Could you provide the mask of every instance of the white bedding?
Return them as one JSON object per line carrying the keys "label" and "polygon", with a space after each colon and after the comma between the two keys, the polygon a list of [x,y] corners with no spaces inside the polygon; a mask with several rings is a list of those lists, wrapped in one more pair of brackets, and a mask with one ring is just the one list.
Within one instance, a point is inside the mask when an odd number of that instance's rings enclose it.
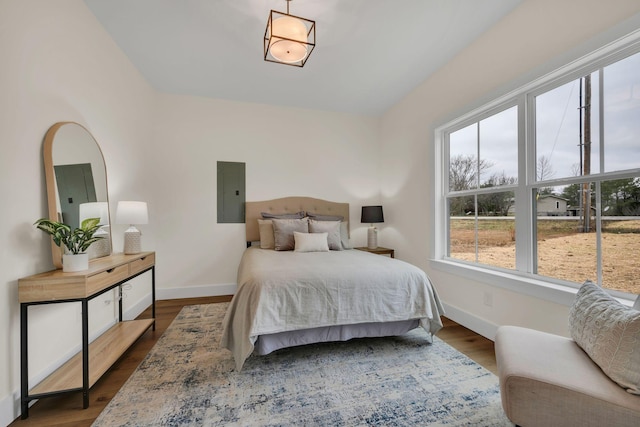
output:
{"label": "white bedding", "polygon": [[221,345],[232,351],[238,371],[253,351],[255,340],[261,335],[326,326],[419,319],[421,326],[432,335],[442,327],[440,316],[444,311],[435,290],[424,272],[416,267],[402,261],[357,250],[303,253],[292,251],[277,251],[250,247],[244,253],[238,271],[238,289],[230,304],[224,320],[224,329]]}

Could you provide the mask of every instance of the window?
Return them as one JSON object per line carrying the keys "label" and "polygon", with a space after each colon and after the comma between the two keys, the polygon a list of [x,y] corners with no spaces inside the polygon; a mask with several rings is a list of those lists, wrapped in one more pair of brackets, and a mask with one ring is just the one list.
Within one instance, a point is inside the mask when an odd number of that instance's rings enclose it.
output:
{"label": "window", "polygon": [[514,220],[514,192],[508,189],[514,188],[517,183],[517,165],[513,161],[517,156],[518,141],[517,126],[517,107],[513,106],[451,133],[449,137],[449,196],[448,201],[450,242],[448,255],[457,259],[508,268],[515,268],[515,246],[509,243],[515,241]]}
{"label": "window", "polygon": [[637,271],[636,260],[640,258],[640,52],[640,42],[633,46],[593,58],[579,69],[564,70],[555,74],[552,80],[535,82],[438,130],[444,169],[443,204],[446,214],[442,216],[444,235],[439,250],[443,257],[451,261],[485,267],[489,270],[505,270],[554,282],[576,286],[589,279],[613,291],[640,294],[640,283],[635,278]]}

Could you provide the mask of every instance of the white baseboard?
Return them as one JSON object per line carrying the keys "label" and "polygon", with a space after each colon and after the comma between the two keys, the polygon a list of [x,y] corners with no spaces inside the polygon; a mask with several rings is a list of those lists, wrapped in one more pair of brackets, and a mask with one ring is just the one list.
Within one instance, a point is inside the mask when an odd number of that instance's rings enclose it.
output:
{"label": "white baseboard", "polygon": [[156,294],[157,300],[175,299],[214,296],[233,295],[237,291],[237,286],[234,282],[227,284],[215,284],[186,287],[172,288],[165,288],[157,289]]}
{"label": "white baseboard", "polygon": [[20,416],[20,391],[8,395],[4,398],[0,400],[0,426],[7,426]]}
{"label": "white baseboard", "polygon": [[498,328],[499,326],[456,307],[443,302],[446,317],[467,328],[493,341]]}
{"label": "white baseboard", "polygon": [[152,297],[151,292],[141,298],[139,301],[132,306],[123,311],[123,320],[133,320],[143,312],[151,305],[152,301]]}

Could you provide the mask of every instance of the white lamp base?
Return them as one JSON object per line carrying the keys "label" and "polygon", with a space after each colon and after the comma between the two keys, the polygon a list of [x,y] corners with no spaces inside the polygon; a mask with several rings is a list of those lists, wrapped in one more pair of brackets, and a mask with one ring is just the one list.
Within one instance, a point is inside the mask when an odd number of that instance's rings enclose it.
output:
{"label": "white lamp base", "polygon": [[368,228],[367,239],[367,245],[368,249],[375,249],[378,247],[377,240],[377,229],[372,226]]}
{"label": "white lamp base", "polygon": [[[95,242],[90,246],[88,250],[90,259],[102,257],[107,256],[111,254],[111,243],[110,234],[103,228],[101,228],[93,235],[97,237],[101,237],[103,238]],[[103,227],[108,227],[107,225]]]}
{"label": "white lamp base", "polygon": [[141,233],[135,226],[131,225],[125,232],[124,237],[124,254],[135,254],[141,252]]}

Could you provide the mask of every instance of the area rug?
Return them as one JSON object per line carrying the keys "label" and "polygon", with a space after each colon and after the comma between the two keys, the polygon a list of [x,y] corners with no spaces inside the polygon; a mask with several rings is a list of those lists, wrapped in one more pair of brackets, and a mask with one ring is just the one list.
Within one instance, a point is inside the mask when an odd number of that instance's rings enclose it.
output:
{"label": "area rug", "polygon": [[235,371],[231,353],[219,347],[223,317],[228,303],[185,306],[173,322],[122,388],[95,421],[94,426],[353,426],[377,425],[410,426],[438,425],[511,426],[501,407],[497,377],[436,337],[432,345],[427,342],[427,332],[419,328],[401,337],[352,340],[348,342],[317,344],[281,350],[266,356],[250,356],[240,373]]}

